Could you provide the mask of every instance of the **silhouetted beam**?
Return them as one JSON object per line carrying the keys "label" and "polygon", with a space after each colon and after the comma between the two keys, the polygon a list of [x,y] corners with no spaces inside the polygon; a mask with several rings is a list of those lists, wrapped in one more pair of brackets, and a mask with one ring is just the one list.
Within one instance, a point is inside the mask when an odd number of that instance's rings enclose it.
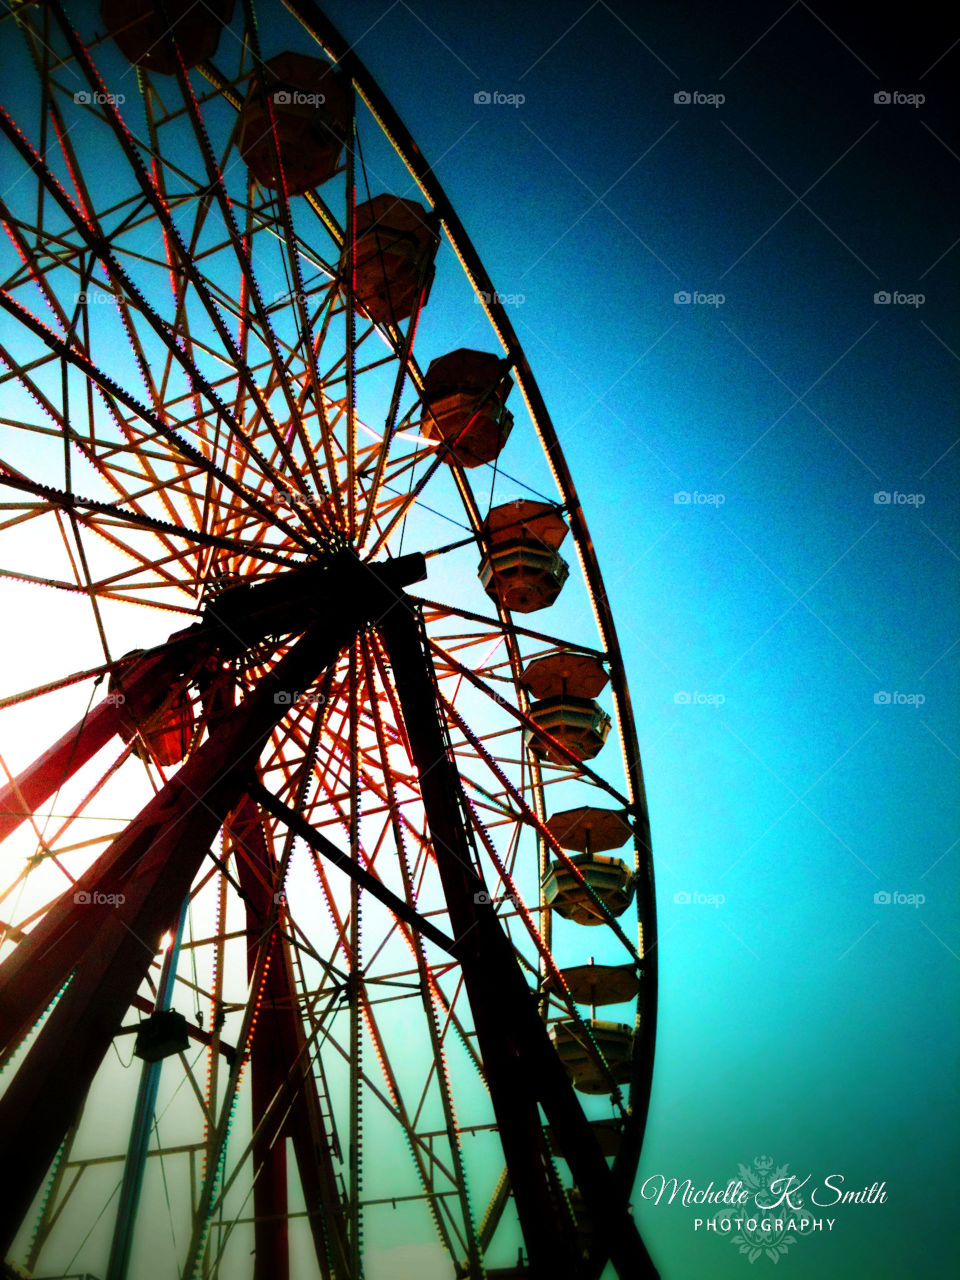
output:
{"label": "silhouetted beam", "polygon": [[[0,1061],[1,1065],[63,986],[100,923],[115,911],[114,897],[125,894],[124,883],[149,846],[149,835],[137,833],[138,817],[51,907],[0,965]],[[365,565],[346,556],[310,575],[311,590],[299,600],[301,628],[314,627],[316,652],[322,655],[327,635],[335,634],[344,646],[359,628],[395,606],[400,587],[423,576],[423,557],[409,555],[378,566]],[[218,759],[216,745],[237,721],[239,712],[230,710],[157,798],[168,794],[170,787],[187,789],[190,795],[201,795],[208,782],[208,761]],[[287,712],[292,692],[309,688],[328,660],[315,663],[306,655],[298,664],[277,666],[269,678],[284,671],[274,689],[284,700],[269,704],[270,729]],[[123,683],[137,698],[158,679],[152,661],[132,680]],[[162,646],[158,659],[160,673],[184,661],[176,636],[168,649]],[[245,756],[247,773],[251,773],[258,755],[244,749],[242,736],[237,742],[234,757],[224,757],[223,767]],[[207,632],[200,630],[185,637],[185,643],[214,644],[221,628],[215,622]],[[43,784],[52,789],[61,781],[48,776]],[[123,707],[104,704],[109,712],[122,712]]]}
{"label": "silhouetted beam", "polygon": [[[291,1064],[283,1062],[283,1046],[277,1024],[279,1017],[296,1016],[292,1007],[279,1014],[278,1002],[288,1000],[292,992],[286,987],[278,917],[276,912],[269,944],[270,956],[262,992],[260,1009],[250,1045],[251,1122],[253,1133],[251,1146],[254,1222],[254,1280],[289,1280],[290,1266],[287,1223],[288,1207],[287,1161],[282,1108],[272,1106],[276,1094],[281,1093]],[[230,832],[236,856],[237,875],[245,898],[247,929],[247,982],[253,981],[262,942],[263,922],[271,917],[273,886],[277,869],[264,836],[260,811],[246,796],[230,819]]]}
{"label": "silhouetted beam", "polygon": [[340,850],[328,839],[266,789],[261,783],[249,785],[248,793],[261,807],[286,825],[307,844],[332,862],[349,877],[374,896],[396,916],[412,926],[424,937],[435,943],[452,956],[457,957],[457,947],[452,939],[384,885],[380,880]]}
{"label": "silhouetted beam", "polygon": [[536,1007],[511,948],[491,907],[484,883],[475,868],[460,805],[460,782],[449,756],[438,716],[437,693],[426,663],[416,617],[410,609],[394,610],[381,627],[417,772],[433,850],[461,960],[463,977],[516,1205],[535,1280],[581,1276],[579,1257],[569,1237],[572,1224],[553,1185],[533,1078],[537,1064],[522,1059],[512,1041],[509,1024],[528,1015],[538,1021]]}
{"label": "silhouetted beam", "polygon": [[[250,1051],[254,1181],[255,1280],[287,1280],[289,1269],[285,1135],[292,1139],[317,1258],[324,1280],[347,1277],[346,1225],[328,1136],[324,1129],[311,1053],[307,1049],[288,944],[278,924],[274,931],[271,956]],[[237,873],[246,898],[248,930],[248,975],[254,975],[263,921],[271,911],[277,867],[265,838],[260,808],[247,796],[231,819],[230,828],[237,854]]]}
{"label": "silhouetted beam", "polygon": [[[75,1123],[95,1074],[155,957],[162,934],[170,928],[199,867],[226,816],[238,802],[270,734],[288,710],[289,698],[278,700],[278,694],[308,687],[362,627],[388,614],[397,605],[398,589],[423,569],[422,559],[413,556],[405,565],[396,560],[380,568],[356,564],[331,574],[320,597],[303,603],[305,617],[317,618],[284,659],[268,674],[97,860],[109,864],[124,902],[90,905],[84,946],[64,971],[62,953],[46,984],[55,993],[73,975],[0,1101],[0,1151],[17,1152],[17,1176],[0,1202],[0,1257],[9,1249],[68,1128]],[[1,969],[8,1025],[28,1025],[43,1013],[44,1004],[28,1017],[18,984],[8,984],[9,968],[30,945],[41,924],[21,943]],[[74,899],[72,887],[47,914],[58,917]],[[43,971],[49,957],[31,953],[31,969]]]}
{"label": "silhouetted beam", "polygon": [[562,1064],[537,1011],[537,1004],[475,866],[465,826],[459,775],[448,753],[438,708],[438,694],[416,614],[409,606],[391,611],[380,626],[390,660],[411,751],[418,770],[422,800],[453,929],[508,1170],[534,1278],[548,1280],[581,1274],[577,1253],[564,1242],[571,1222],[559,1203],[544,1145],[545,1138],[537,1107],[540,1101],[595,1223],[597,1236],[623,1280],[655,1280],[657,1274]]}

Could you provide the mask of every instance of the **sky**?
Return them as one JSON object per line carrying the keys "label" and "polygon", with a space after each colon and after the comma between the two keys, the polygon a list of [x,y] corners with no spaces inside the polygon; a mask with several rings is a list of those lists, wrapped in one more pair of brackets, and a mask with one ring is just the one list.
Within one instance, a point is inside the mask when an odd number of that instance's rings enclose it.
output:
{"label": "sky", "polygon": [[[832,14],[804,4],[676,5],[542,4],[336,3],[325,6],[384,89],[439,176],[510,312],[550,409],[586,513],[620,635],[638,727],[653,829],[660,926],[661,993],[654,1089],[633,1211],[663,1280],[742,1276],[774,1265],[722,1232],[694,1226],[700,1210],[643,1198],[659,1174],[704,1187],[772,1168],[822,1187],[828,1175],[853,1191],[883,1182],[886,1200],[816,1214],[834,1224],[786,1244],[777,1269],[792,1277],[943,1277],[959,1262],[946,1205],[957,1168],[957,641],[957,384],[958,144],[950,113],[959,31],[929,17],[885,28],[873,9]],[[456,343],[489,346],[479,309]]]}
{"label": "sky", "polygon": [[[957,931],[957,361],[957,142],[950,118],[958,31],[922,10],[886,21],[866,6],[838,15],[803,4],[613,5],[547,4],[328,6],[435,166],[499,292],[523,297],[510,312],[547,399],[583,502],[618,625],[638,721],[653,829],[661,932],[659,1038],[649,1126],[639,1174],[722,1184],[764,1155],[814,1185],[841,1173],[845,1190],[886,1183],[884,1203],[840,1205],[833,1226],[791,1243],[778,1268],[791,1276],[942,1277],[958,1263],[946,1207],[956,1167]],[[694,1209],[635,1201],[638,1221],[664,1279],[740,1276],[773,1264],[694,1224]]]}

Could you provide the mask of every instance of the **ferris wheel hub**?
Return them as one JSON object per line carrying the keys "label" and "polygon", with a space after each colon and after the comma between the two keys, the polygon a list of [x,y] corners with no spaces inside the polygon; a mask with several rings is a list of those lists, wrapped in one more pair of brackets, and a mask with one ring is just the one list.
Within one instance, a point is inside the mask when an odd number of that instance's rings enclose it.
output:
{"label": "ferris wheel hub", "polygon": [[346,598],[373,597],[386,594],[398,598],[403,588],[424,580],[427,575],[425,557],[418,552],[375,564],[362,562],[352,551],[341,551],[321,561],[312,561],[255,584],[242,584],[226,589],[206,606],[202,623],[203,628],[217,627],[221,632],[220,651],[223,656],[238,655],[267,638],[298,634],[319,617],[325,616]]}

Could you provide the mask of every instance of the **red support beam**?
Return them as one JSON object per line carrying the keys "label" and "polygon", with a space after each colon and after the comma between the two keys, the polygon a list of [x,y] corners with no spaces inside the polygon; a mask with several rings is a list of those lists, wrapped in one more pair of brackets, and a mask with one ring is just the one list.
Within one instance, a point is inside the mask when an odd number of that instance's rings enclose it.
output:
{"label": "red support beam", "polygon": [[[4,839],[28,817],[34,813],[111,739],[128,722],[124,704],[118,700],[104,700],[47,751],[0,790],[0,842]],[[186,646],[177,643],[177,636],[160,649],[146,652],[123,673],[122,684],[126,698],[146,716],[160,705],[189,656]]]}
{"label": "red support beam", "polygon": [[[137,835],[139,817],[47,911],[0,967],[0,1061],[2,1065],[59,991],[89,943],[90,934],[115,911],[115,895],[125,894],[124,882],[149,845],[149,831]],[[337,619],[342,644],[371,616],[391,606],[397,598],[392,582],[399,586],[422,575],[423,559],[415,556],[398,559],[379,570],[345,559],[325,570],[316,570],[303,585],[312,595],[297,602],[301,620],[318,619],[317,652],[321,654],[332,616]],[[215,649],[225,625],[219,622],[200,633],[181,633],[160,650],[149,651],[121,681],[130,702],[141,716],[168,692],[170,680],[188,661],[197,667]],[[239,758],[250,740],[242,726],[232,738],[230,726],[239,724],[236,711],[224,710],[222,723],[210,722],[211,735],[156,799],[185,788],[187,795],[203,795],[212,768],[219,769],[231,760],[230,750]],[[44,757],[26,772],[34,779],[32,796],[48,796],[62,783],[62,777]],[[64,768],[72,769],[77,758],[90,744],[83,724],[53,748]],[[283,677],[285,694],[309,687],[317,673],[307,658],[298,674]],[[261,635],[265,626],[280,626],[272,614],[266,624],[260,614],[264,597],[272,600],[277,591],[250,593],[257,623],[252,634]],[[118,731],[125,705],[102,704],[114,719],[96,722]],[[281,718],[288,704],[270,704],[271,725]],[[232,743],[221,760],[216,743]],[[238,629],[243,624],[238,616],[232,620]]]}
{"label": "red support beam", "polygon": [[[324,1277],[347,1276],[346,1230],[328,1138],[322,1124],[321,1107],[298,1005],[289,946],[279,927],[275,927],[270,961],[251,1049],[252,1124],[255,1132],[266,1114],[271,1117],[254,1139],[255,1280],[288,1280],[286,1136],[292,1139],[319,1264]],[[237,851],[237,874],[246,899],[248,931],[248,972],[253,975],[263,922],[271,910],[277,867],[264,837],[263,819],[257,805],[247,796],[229,825]]]}
{"label": "red support beam", "polygon": [[[0,1202],[0,1257],[7,1252],[67,1130],[77,1122],[82,1104],[106,1052],[154,959],[163,932],[170,927],[221,824],[240,799],[271,732],[287,711],[291,691],[306,689],[361,627],[394,607],[399,587],[423,574],[423,560],[412,556],[378,570],[352,561],[329,571],[313,599],[303,601],[302,614],[311,624],[301,639],[117,838],[99,859],[125,901],[86,905],[81,947],[63,936],[54,954],[37,951],[33,937],[50,922],[55,936],[75,905],[71,888],[0,968],[7,1026],[29,1026],[44,1010],[35,1008],[36,986],[26,998],[19,984],[8,984],[13,968],[25,982],[35,970],[44,975],[40,985],[54,992],[71,979],[0,1102],[0,1151],[17,1153],[17,1176]],[[30,956],[28,966],[20,961],[21,951]]]}
{"label": "red support beam", "polygon": [[[275,923],[272,929],[267,975],[258,1017],[250,1049],[253,1142],[252,1147],[254,1186],[254,1280],[289,1280],[289,1260],[286,1144],[281,1112],[270,1104],[283,1088],[289,1064],[283,1062],[277,1031],[278,1003],[287,993],[282,977],[281,935]],[[270,918],[277,867],[265,840],[260,813],[249,798],[244,798],[229,825],[236,852],[236,870],[246,905],[248,982],[255,977],[264,921]]]}

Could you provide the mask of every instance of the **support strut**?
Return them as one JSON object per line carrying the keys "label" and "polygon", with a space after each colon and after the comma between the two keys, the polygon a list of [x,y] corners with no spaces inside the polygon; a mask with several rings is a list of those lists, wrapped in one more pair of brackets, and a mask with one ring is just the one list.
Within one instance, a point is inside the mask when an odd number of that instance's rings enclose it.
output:
{"label": "support strut", "polygon": [[[156,956],[160,936],[171,927],[201,863],[228,813],[234,808],[273,729],[286,713],[292,691],[306,689],[360,629],[395,609],[399,588],[423,575],[423,559],[414,556],[377,569],[355,562],[330,573],[318,595],[302,604],[304,619],[315,619],[285,658],[268,674],[101,855],[94,867],[106,866],[116,891],[111,902],[75,903],[72,886],[0,967],[0,984],[9,1025],[23,1027],[42,1014],[44,1006],[28,1012],[10,975],[36,969],[45,971],[44,983],[55,992],[70,980],[0,1102],[0,1150],[17,1154],[17,1176],[0,1203],[0,1256],[7,1253],[67,1130],[75,1123],[92,1080]],[[83,924],[64,937],[61,927],[75,905],[88,911]],[[60,945],[48,952],[37,948],[36,936],[48,930]]]}
{"label": "support strut", "polygon": [[[0,790],[0,842],[41,806],[105,745],[123,726],[125,718],[123,706],[119,701],[104,700],[45,753]],[[144,653],[130,669],[124,671],[123,686],[129,698],[146,714],[159,706],[188,657],[188,646],[182,642],[193,639],[188,632],[174,637],[158,650]],[[189,658],[202,658],[202,652],[189,643]]]}
{"label": "support strut", "polygon": [[[143,1063],[122,1181],[106,1280],[126,1280],[136,1220],[136,1210],[142,1186],[162,1067],[162,1060]],[[155,1013],[171,1008],[177,964],[188,905],[186,899],[182,905],[174,937],[164,959],[155,1008]]]}
{"label": "support strut", "polygon": [[410,746],[419,775],[421,794],[475,1027],[533,1276],[538,1280],[574,1276],[573,1261],[580,1253],[563,1241],[570,1221],[559,1204],[550,1171],[538,1107],[540,1103],[556,1136],[556,1144],[568,1164],[621,1280],[655,1280],[657,1274],[547,1032],[508,938],[489,903],[489,896],[474,863],[465,823],[459,775],[448,753],[438,706],[438,693],[417,616],[407,602],[392,611],[380,626],[392,668]]}
{"label": "support strut", "polygon": [[[291,1137],[318,1261],[326,1280],[348,1276],[346,1230],[328,1137],[323,1126],[322,1109],[299,1015],[289,945],[278,927],[271,942],[276,951],[269,963],[260,1012],[251,1045],[251,1080],[254,1172],[255,1260],[254,1280],[288,1280],[289,1266],[285,1137]],[[247,903],[248,945],[248,972],[252,976],[257,956],[260,922],[268,915],[276,868],[264,837],[262,814],[248,796],[231,822],[231,832],[238,851],[237,870]],[[261,1128],[264,1115],[276,1117]]]}

